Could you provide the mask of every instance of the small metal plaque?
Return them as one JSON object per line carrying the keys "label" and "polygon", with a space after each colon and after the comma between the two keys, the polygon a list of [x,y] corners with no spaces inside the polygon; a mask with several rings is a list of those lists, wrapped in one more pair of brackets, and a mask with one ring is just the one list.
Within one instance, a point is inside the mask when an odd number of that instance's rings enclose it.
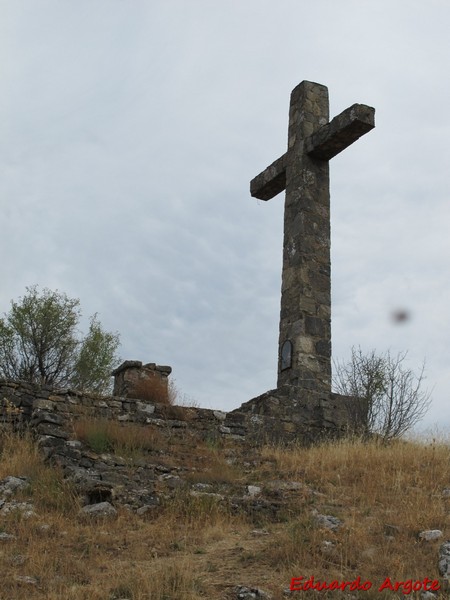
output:
{"label": "small metal plaque", "polygon": [[283,344],[281,348],[280,356],[281,364],[281,370],[289,369],[292,365],[292,344],[290,340],[286,340]]}

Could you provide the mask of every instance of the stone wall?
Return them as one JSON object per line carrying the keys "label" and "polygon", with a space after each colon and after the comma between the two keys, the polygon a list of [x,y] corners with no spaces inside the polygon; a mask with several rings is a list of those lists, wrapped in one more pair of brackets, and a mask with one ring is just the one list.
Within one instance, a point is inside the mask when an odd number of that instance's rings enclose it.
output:
{"label": "stone wall", "polygon": [[[56,390],[27,383],[0,380],[0,430],[31,430],[35,435],[38,446],[48,461],[62,470],[63,475],[87,505],[112,501],[129,507],[140,514],[158,505],[160,493],[164,496],[182,482],[180,473],[186,466],[168,468],[158,460],[173,447],[186,447],[186,452],[204,442],[209,446],[220,447],[224,453],[233,452],[237,445],[245,456],[249,456],[253,448],[266,442],[299,443],[311,444],[324,436],[337,435],[345,430],[338,427],[338,420],[343,418],[341,398],[336,397],[328,405],[329,421],[321,398],[302,399],[296,396],[295,390],[285,390],[286,397],[281,399],[277,390],[265,394],[228,413],[203,408],[175,406],[119,396],[105,397],[85,394],[71,390]],[[76,431],[86,427],[80,420],[97,418],[113,421],[124,427],[143,427],[155,443],[151,461],[138,461],[132,465],[121,457],[105,452],[94,452],[82,437],[77,438]],[[269,502],[266,506],[270,513],[274,502]],[[243,503],[248,509],[248,498]]]}
{"label": "stone wall", "polygon": [[5,427],[18,427],[24,424],[34,427],[41,436],[51,435],[52,423],[56,424],[70,435],[73,421],[82,417],[112,419],[124,423],[136,423],[168,432],[185,431],[199,439],[228,438],[258,444],[266,442],[289,442],[312,443],[323,436],[338,435],[345,430],[346,420],[343,404],[338,396],[332,395],[331,400],[321,397],[304,399],[298,397],[298,390],[286,390],[286,398],[280,398],[279,393],[269,392],[233,411],[227,413],[220,411],[194,407],[175,406],[120,396],[100,396],[85,394],[71,390],[54,390],[48,387],[41,387],[22,382],[10,382],[0,379],[0,423]]}

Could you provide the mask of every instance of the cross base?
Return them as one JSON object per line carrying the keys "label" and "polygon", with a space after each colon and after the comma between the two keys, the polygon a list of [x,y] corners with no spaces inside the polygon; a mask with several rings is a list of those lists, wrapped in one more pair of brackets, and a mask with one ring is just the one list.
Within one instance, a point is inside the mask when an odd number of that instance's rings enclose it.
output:
{"label": "cross base", "polygon": [[260,416],[265,418],[264,422],[266,429],[271,417],[274,421],[271,431],[265,431],[267,442],[283,441],[283,434],[290,439],[306,445],[317,442],[320,438],[341,437],[348,433],[350,399],[333,393],[322,393],[313,391],[300,390],[294,386],[287,385],[267,392],[244,403],[232,413],[249,413],[254,415],[255,420]]}

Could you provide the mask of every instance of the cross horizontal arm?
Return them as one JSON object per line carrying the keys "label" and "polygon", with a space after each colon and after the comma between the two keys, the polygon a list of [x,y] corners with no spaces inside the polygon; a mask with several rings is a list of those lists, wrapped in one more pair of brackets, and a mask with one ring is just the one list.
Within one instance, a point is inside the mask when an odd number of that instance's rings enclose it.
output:
{"label": "cross horizontal arm", "polygon": [[287,155],[286,153],[275,161],[250,182],[250,190],[251,196],[266,201],[272,198],[285,189],[286,185],[286,171]]}
{"label": "cross horizontal arm", "polygon": [[375,108],[360,104],[355,104],[344,111],[327,124],[323,126],[305,140],[305,152],[314,158],[322,160],[329,160],[345,149],[363,135],[375,127],[374,114],[375,116]]}

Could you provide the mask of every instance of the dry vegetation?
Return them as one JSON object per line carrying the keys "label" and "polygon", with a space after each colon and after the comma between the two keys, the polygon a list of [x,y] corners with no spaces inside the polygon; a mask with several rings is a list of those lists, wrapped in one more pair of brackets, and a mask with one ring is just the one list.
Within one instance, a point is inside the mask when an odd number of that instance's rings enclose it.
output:
{"label": "dry vegetation", "polygon": [[94,452],[101,453],[110,452],[117,455],[128,458],[142,455],[153,450],[163,449],[164,443],[164,439],[155,428],[144,428],[138,425],[132,424],[122,425],[120,422],[107,419],[78,419],[73,425],[76,439],[86,443]]}
{"label": "dry vegetation", "polygon": [[[367,599],[404,598],[403,593],[378,593],[377,588],[387,575],[393,580],[437,578],[437,550],[442,541],[420,542],[417,535],[423,529],[440,529],[448,536],[450,500],[442,497],[442,489],[450,487],[450,446],[443,442],[399,442],[385,446],[354,441],[305,449],[266,447],[261,450],[217,446],[213,444],[180,445],[174,440],[159,450],[161,459],[190,468],[189,482],[211,483],[222,494],[227,487],[243,490],[245,485],[261,485],[264,497],[283,506],[275,518],[252,511],[235,514],[226,502],[219,502],[209,497],[192,497],[187,486],[149,515],[139,517],[121,508],[115,521],[88,523],[78,521],[78,500],[57,470],[46,465],[31,439],[2,433],[0,440],[0,479],[10,475],[30,477],[30,487],[17,498],[33,502],[37,515],[24,520],[18,513],[0,517],[0,531],[15,535],[15,539],[0,541],[1,599],[96,600],[179,600],[235,598],[233,587],[240,584],[269,591],[275,600],[280,600],[292,577],[313,576],[320,580],[352,580],[356,577],[374,582],[373,589],[354,597]],[[149,456],[161,441],[143,428],[118,427],[111,423],[108,431],[89,431],[85,422],[78,434],[103,438],[109,452],[129,451],[131,455]],[[334,533],[316,526],[312,510],[341,518],[345,525]],[[345,598],[340,592],[293,592],[292,598]],[[268,483],[275,480],[303,482],[301,490],[281,491]],[[37,578],[38,584],[27,583],[23,576]],[[414,592],[408,598],[420,598]]]}
{"label": "dry vegetation", "polygon": [[186,407],[199,407],[198,403],[187,395],[180,391],[174,379],[170,379],[167,383],[157,377],[150,377],[148,378],[143,378],[136,383],[133,387],[130,397],[144,402],[157,403],[165,405],[174,409],[174,418],[176,418],[176,408],[181,406]]}
{"label": "dry vegetation", "polygon": [[168,383],[163,381],[156,377],[149,378],[144,378],[140,380],[134,385],[131,397],[144,401],[161,403],[166,404],[174,404],[174,396],[168,387]]}

